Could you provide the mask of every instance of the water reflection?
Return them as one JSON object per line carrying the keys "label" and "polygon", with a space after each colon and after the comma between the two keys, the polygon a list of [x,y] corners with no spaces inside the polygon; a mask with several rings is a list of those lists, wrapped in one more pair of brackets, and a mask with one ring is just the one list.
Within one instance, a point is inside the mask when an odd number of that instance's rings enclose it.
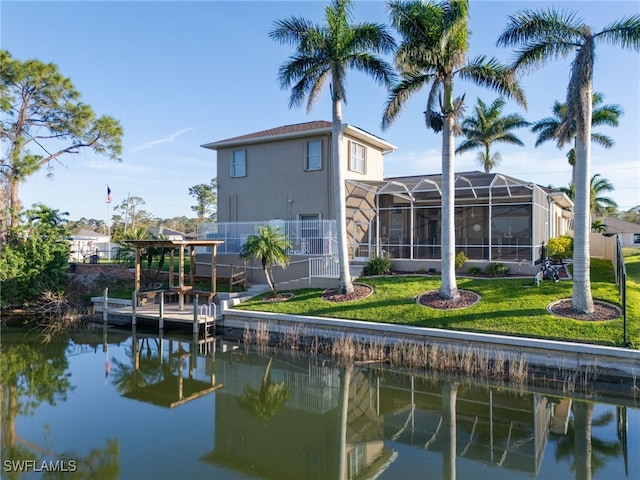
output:
{"label": "water reflection", "polygon": [[[129,361],[112,360],[112,381],[122,396],[164,407],[172,408],[206,395],[221,387],[215,380],[213,369],[214,356],[208,355],[204,357],[209,374],[207,378],[197,378],[199,352],[201,348],[205,353],[209,347],[214,346],[215,338],[211,337],[200,339],[197,335],[191,339],[157,337],[146,334],[138,334],[134,329],[131,336],[131,347],[126,351]],[[168,350],[163,347],[166,341]]]}
{"label": "water reflection", "polygon": [[3,382],[0,390],[2,414],[1,450],[4,478],[12,479],[21,478],[26,470],[44,470],[43,474],[50,478],[68,478],[70,472],[82,472],[84,478],[116,479],[119,475],[118,453],[118,439],[109,439],[104,447],[92,448],[88,454],[83,456],[62,449],[56,450],[49,446],[49,439],[61,432],[54,432],[46,423],[41,433],[42,441],[36,442],[24,438],[17,432],[16,423],[18,417],[30,416],[44,403],[54,406],[58,403],[66,401],[68,395],[74,388],[71,383],[67,357],[70,353],[67,338],[54,338],[50,343],[42,343],[42,339],[31,332],[4,329],[2,333],[2,353],[0,357],[0,377]]}
{"label": "water reflection", "polygon": [[[196,478],[242,477],[283,479],[430,478],[458,479],[477,478],[639,478],[639,459],[626,453],[640,449],[637,402],[632,395],[622,395],[616,404],[596,403],[582,396],[559,395],[554,391],[528,391],[504,385],[479,385],[471,379],[394,371],[374,365],[339,364],[299,354],[248,351],[231,341],[180,334],[157,335],[140,332],[120,332],[101,328],[44,345],[23,335],[3,332],[1,364],[2,382],[2,458],[13,460],[74,459],[80,478]],[[80,403],[97,412],[109,412],[101,426],[80,434],[72,418],[64,418],[64,405],[81,393]],[[100,379],[86,376],[82,365],[98,365]],[[25,478],[19,472],[5,468],[3,478]],[[628,406],[636,424],[628,431]],[[70,476],[58,471],[43,476]],[[30,417],[38,419],[33,425],[25,420]],[[145,457],[148,451],[164,453]],[[81,440],[86,449],[74,447]],[[60,425],[68,425],[69,435]]]}

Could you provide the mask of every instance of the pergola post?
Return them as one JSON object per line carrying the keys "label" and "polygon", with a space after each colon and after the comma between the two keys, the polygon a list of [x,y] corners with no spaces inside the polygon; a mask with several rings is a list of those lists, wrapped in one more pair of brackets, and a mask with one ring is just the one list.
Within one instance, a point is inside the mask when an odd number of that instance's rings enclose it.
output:
{"label": "pergola post", "polygon": [[135,285],[133,295],[133,305],[132,322],[135,326],[136,318],[136,310],[138,299],[138,294],[140,290],[141,278],[141,263],[140,248],[137,246],[135,246]]}
{"label": "pergola post", "polygon": [[217,245],[213,244],[211,247],[211,293],[213,297],[217,291],[217,282],[216,277],[217,273],[216,260],[217,249]]}
{"label": "pergola post", "polygon": [[190,261],[190,284],[195,286],[194,282],[195,268],[195,249],[194,245],[189,247]]}
{"label": "pergola post", "polygon": [[174,248],[170,248],[170,254],[169,275],[169,289],[171,289],[174,285]]}
{"label": "pergola post", "polygon": [[179,309],[182,310],[184,309],[184,244],[180,244],[179,249],[179,283],[178,287],[179,289],[178,293],[179,301]]}

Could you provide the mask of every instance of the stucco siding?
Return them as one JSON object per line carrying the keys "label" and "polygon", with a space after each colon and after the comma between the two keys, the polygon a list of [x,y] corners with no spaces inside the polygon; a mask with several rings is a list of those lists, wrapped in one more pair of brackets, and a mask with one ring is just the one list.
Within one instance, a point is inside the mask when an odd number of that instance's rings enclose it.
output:
{"label": "stucco siding", "polygon": [[[328,192],[332,192],[331,182],[330,139],[327,135],[281,141],[253,144],[235,148],[222,148],[218,150],[218,219],[222,222],[237,222],[279,218],[287,220],[297,219],[299,214],[319,214],[322,220],[334,218],[333,203]],[[321,164],[320,170],[305,170],[306,146],[309,140],[321,140]],[[232,153],[237,150],[244,150],[246,161],[246,175],[241,177],[231,177],[231,163]]]}

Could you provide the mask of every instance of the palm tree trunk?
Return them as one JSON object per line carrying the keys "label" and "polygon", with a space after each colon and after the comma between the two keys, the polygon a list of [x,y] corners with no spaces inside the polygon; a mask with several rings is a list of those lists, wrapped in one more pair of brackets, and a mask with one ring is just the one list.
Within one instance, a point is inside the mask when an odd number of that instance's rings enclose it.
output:
{"label": "palm tree trunk", "polygon": [[[454,138],[453,134],[454,120],[452,102],[449,97],[447,103],[442,134],[442,170],[441,241],[441,262],[442,278],[439,296],[446,299],[453,299],[459,295],[455,276],[455,196],[454,173]],[[445,88],[445,95],[451,96],[451,85]]]}
{"label": "palm tree trunk", "polygon": [[349,264],[346,229],[346,194],[344,180],[344,172],[342,158],[343,153],[342,149],[343,143],[341,99],[333,99],[332,138],[332,162],[334,185],[334,198],[336,209],[336,220],[338,255],[340,275],[340,292],[348,294],[353,292],[353,286],[349,270]]}
{"label": "palm tree trunk", "polygon": [[[579,312],[592,313],[594,309],[590,283],[590,251],[589,246],[590,224],[590,181],[591,119],[591,102],[589,101],[584,127],[578,131],[576,138],[576,163],[574,167],[575,175],[574,226],[574,250],[573,259],[574,263],[572,299],[572,308]],[[591,99],[591,88],[581,94],[588,95],[588,99]]]}
{"label": "palm tree trunk", "polygon": [[276,291],[272,280],[270,274],[269,270],[266,265],[267,264],[263,264],[263,272],[265,276],[266,280],[271,292],[275,295]]}

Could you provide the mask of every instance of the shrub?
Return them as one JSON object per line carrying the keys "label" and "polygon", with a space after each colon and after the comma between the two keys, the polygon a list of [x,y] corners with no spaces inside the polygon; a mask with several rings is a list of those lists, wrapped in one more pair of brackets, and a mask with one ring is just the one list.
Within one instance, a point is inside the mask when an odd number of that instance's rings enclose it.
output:
{"label": "shrub", "polygon": [[387,257],[372,257],[367,264],[364,269],[363,273],[365,276],[378,275],[383,275],[391,273],[392,265],[392,260]]}
{"label": "shrub", "polygon": [[472,275],[476,275],[481,273],[482,271],[481,267],[477,266],[472,266],[468,268],[468,273]]}
{"label": "shrub", "polygon": [[569,236],[562,236],[549,239],[549,240],[546,246],[546,254],[549,258],[556,259],[564,259],[573,257],[573,238]]}
{"label": "shrub", "polygon": [[456,255],[455,260],[455,269],[459,269],[466,263],[467,259],[466,255],[461,251]]}
{"label": "shrub", "polygon": [[493,277],[504,276],[506,275],[509,269],[507,266],[501,263],[490,263],[487,267],[487,273]]}

